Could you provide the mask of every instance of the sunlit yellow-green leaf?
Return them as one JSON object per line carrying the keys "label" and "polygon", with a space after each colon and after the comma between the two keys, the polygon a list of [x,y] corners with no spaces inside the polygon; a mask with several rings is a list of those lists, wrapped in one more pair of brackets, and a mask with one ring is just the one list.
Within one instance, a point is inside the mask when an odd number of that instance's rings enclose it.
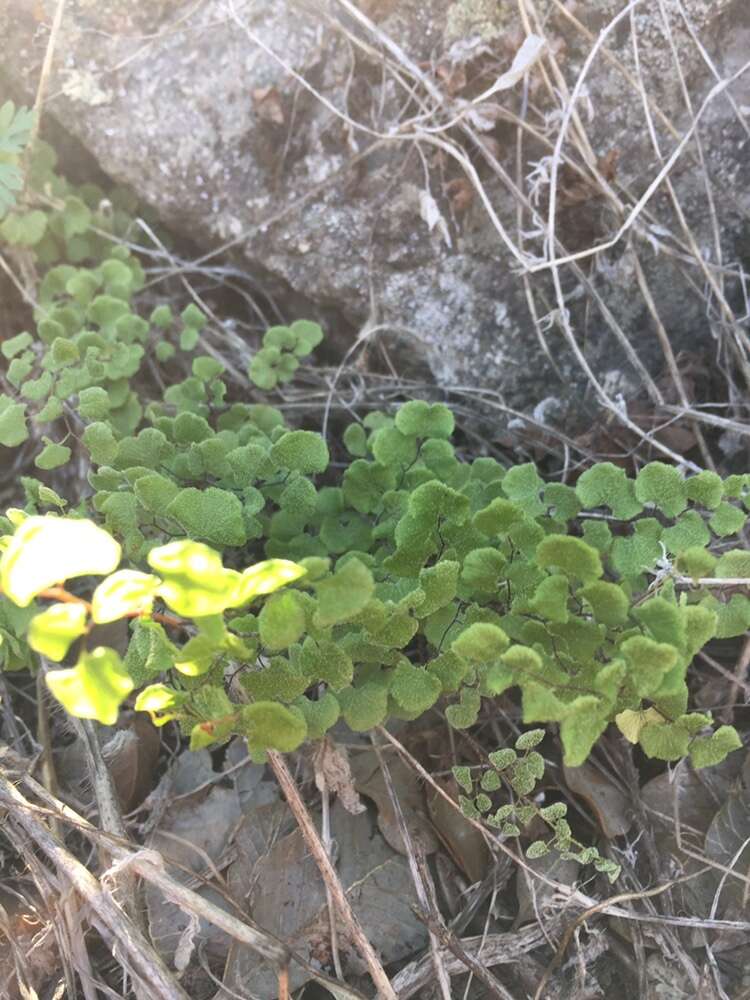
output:
{"label": "sunlit yellow-green leaf", "polygon": [[58,662],[64,658],[72,642],[86,631],[87,610],[84,604],[75,604],[57,603],[34,617],[30,622],[27,637],[29,645],[32,649],[51,660]]}
{"label": "sunlit yellow-green leaf", "polygon": [[631,710],[626,710],[615,715],[615,725],[630,743],[637,744],[639,740],[642,729],[649,724],[657,724],[663,721],[663,717],[653,708],[635,711]]}
{"label": "sunlit yellow-green leaf", "polygon": [[133,681],[125,670],[117,653],[109,648],[99,647],[92,651],[85,651],[74,668],[51,671],[46,675],[47,687],[69,714],[82,718],[94,719],[106,725],[113,725],[117,720],[120,705],[133,689]]}
{"label": "sunlit yellow-green leaf", "polygon": [[180,706],[186,700],[187,695],[170,688],[163,684],[154,684],[148,686],[139,693],[135,702],[134,710],[148,712],[154,725],[161,727],[174,718]]}
{"label": "sunlit yellow-green leaf", "polygon": [[95,623],[100,624],[112,622],[129,615],[150,612],[161,581],[158,577],[138,571],[125,569],[115,572],[100,583],[95,590],[92,599],[92,616]]}
{"label": "sunlit yellow-green leaf", "polygon": [[299,579],[307,573],[305,568],[293,562],[282,559],[271,559],[257,564],[248,568],[241,574],[242,578],[236,604],[244,604],[258,596],[271,593],[286,585]]}
{"label": "sunlit yellow-green leaf", "polygon": [[159,596],[177,613],[186,617],[201,617],[218,614],[239,603],[238,594],[242,579],[238,572],[224,567],[219,553],[203,544],[187,540],[179,540],[151,550],[148,556],[149,565],[161,575],[162,581],[158,589]]}
{"label": "sunlit yellow-green leaf", "polygon": [[105,531],[89,520],[46,516],[30,516],[18,527],[0,561],[0,588],[17,605],[25,607],[40,593],[50,587],[71,578],[88,575],[104,575],[115,571],[121,556],[121,546]]}
{"label": "sunlit yellow-green leaf", "polygon": [[24,510],[20,508],[12,507],[6,510],[6,515],[9,521],[17,528],[31,516]]}

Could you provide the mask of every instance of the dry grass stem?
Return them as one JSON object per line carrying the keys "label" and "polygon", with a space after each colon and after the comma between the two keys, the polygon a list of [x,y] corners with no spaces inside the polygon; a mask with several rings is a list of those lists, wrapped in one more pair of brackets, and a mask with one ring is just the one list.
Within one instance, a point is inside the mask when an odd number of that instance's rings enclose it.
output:
{"label": "dry grass stem", "polygon": [[371,945],[350,905],[340,881],[318,832],[300,795],[299,791],[282,755],[276,751],[269,750],[267,754],[270,765],[323,879],[331,894],[340,918],[346,927],[352,941],[359,951],[366,964],[379,996],[386,1000],[397,1000],[397,996],[379,959]]}

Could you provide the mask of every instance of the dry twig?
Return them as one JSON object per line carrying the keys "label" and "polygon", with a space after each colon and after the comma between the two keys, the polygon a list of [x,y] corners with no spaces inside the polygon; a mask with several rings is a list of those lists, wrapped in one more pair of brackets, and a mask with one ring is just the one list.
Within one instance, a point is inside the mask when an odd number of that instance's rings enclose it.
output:
{"label": "dry twig", "polygon": [[188,996],[176,981],[154,949],[111,895],[87,869],[75,858],[43,823],[36,808],[30,804],[4,775],[0,773],[0,797],[12,810],[11,823],[22,828],[44,853],[60,875],[75,889],[117,940],[117,957],[137,980],[150,990],[151,995],[162,1000],[189,1000]]}
{"label": "dry twig", "polygon": [[268,750],[268,760],[314,860],[337,908],[340,918],[345,925],[352,941],[365,961],[379,996],[385,1000],[397,1000],[397,996],[379,959],[371,945],[349,903],[348,899],[317,830],[307,810],[282,754],[277,751]]}

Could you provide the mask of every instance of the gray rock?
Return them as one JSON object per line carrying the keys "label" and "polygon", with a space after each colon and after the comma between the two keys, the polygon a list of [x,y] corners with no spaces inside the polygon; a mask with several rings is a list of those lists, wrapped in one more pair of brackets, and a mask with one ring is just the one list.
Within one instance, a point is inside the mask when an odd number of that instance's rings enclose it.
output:
{"label": "gray rock", "polygon": [[[202,4],[70,1],[58,43],[47,108],[91,150],[109,175],[131,184],[168,224],[207,248],[227,245],[241,265],[322,310],[332,308],[355,328],[369,318],[428,362],[439,384],[493,388],[512,406],[531,409],[542,401],[561,423],[574,427],[596,408],[584,374],[556,322],[537,331],[529,312],[527,292],[535,302],[538,320],[556,313],[549,272],[530,274],[527,288],[476,194],[466,211],[456,209],[463,168],[403,123],[435,109],[434,99],[420,86],[410,100],[408,69],[393,72],[383,64],[381,43],[335,1],[207,0]],[[647,370],[657,376],[665,361],[634,272],[636,252],[673,349],[729,358],[742,334],[704,293],[705,278],[689,251],[662,184],[617,246],[560,271],[572,328],[589,365],[600,382],[632,396],[641,389],[641,377],[590,294],[593,286]],[[659,170],[640,97],[601,54],[593,64],[579,109],[594,159],[620,154],[613,186],[625,207],[620,215],[601,191],[580,189],[573,174],[561,174],[557,233],[571,252],[583,250],[615,233]],[[359,0],[359,5],[436,85],[451,90],[450,74],[469,50],[481,53],[464,65],[470,83],[447,102],[474,96],[507,69],[524,34],[513,3],[457,0]],[[716,206],[725,265],[747,257],[748,131],[736,109],[750,105],[750,71],[731,90],[735,105],[719,94],[706,107],[699,131]],[[716,81],[682,19],[685,12],[720,75],[736,73],[745,62],[750,36],[750,10],[742,0],[664,0],[663,6],[695,112]],[[640,67],[636,66],[628,16],[607,37],[610,52],[632,73],[639,71],[650,100],[682,134],[691,121],[658,3],[641,3],[634,12]],[[33,94],[49,34],[25,0],[0,2],[0,28],[6,40],[5,71],[27,95]],[[695,145],[690,143],[671,174],[699,250],[713,264],[717,263],[706,188]],[[573,87],[593,43],[560,15],[553,0],[536,1],[569,88]],[[473,162],[499,220],[517,241],[516,200],[459,126],[444,132]],[[554,144],[560,123],[537,71],[529,80],[527,122]],[[502,120],[491,132],[480,132],[511,178],[515,178],[516,130]],[[594,36],[628,6],[624,0],[603,0],[573,6]],[[515,116],[521,112],[525,86],[521,83],[493,98]],[[426,181],[442,219],[430,231],[419,209]],[[526,134],[522,174],[551,150]],[[665,158],[677,143],[657,117],[654,122]],[[726,290],[731,307],[744,312],[737,281],[729,277]],[[525,249],[541,254],[543,241],[529,239]],[[546,189],[541,191],[539,214],[545,216]]]}

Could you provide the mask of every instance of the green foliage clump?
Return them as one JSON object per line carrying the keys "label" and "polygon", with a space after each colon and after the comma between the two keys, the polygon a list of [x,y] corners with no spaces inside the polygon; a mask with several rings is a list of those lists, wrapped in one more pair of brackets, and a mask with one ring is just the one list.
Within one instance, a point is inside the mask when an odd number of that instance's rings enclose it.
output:
{"label": "green foliage clump", "polygon": [[299,366],[300,359],[310,354],[323,339],[323,331],[319,325],[305,320],[297,320],[289,326],[275,326],[266,331],[263,340],[263,346],[254,356],[248,370],[249,379],[260,389],[271,390],[292,380]]}
{"label": "green foliage clump", "polygon": [[[693,656],[710,638],[740,635],[750,627],[750,599],[704,585],[705,578],[749,578],[750,561],[743,550],[726,551],[746,524],[750,477],[684,476],[658,461],[645,466],[634,479],[610,462],[593,466],[572,486],[545,482],[531,462],[506,469],[490,458],[460,459],[453,446],[454,416],[444,404],[412,399],[391,412],[374,412],[344,429],[342,444],[288,424],[281,408],[232,398],[222,362],[212,356],[205,315],[192,302],[176,317],[166,304],[143,309],[144,268],[119,238],[128,228],[130,201],[89,186],[75,188],[54,173],[54,154],[40,142],[31,160],[28,201],[2,227],[2,238],[30,248],[42,275],[33,329],[2,343],[7,389],[0,397],[0,446],[28,449],[47,478],[73,459],[87,461],[90,496],[71,500],[71,516],[59,516],[66,502],[39,480],[23,479],[27,508],[3,518],[0,572],[0,659],[7,670],[33,663],[34,652],[58,663],[91,623],[129,618],[132,632],[126,656],[81,654],[75,668],[50,673],[52,690],[70,710],[108,720],[131,691],[160,724],[175,717],[199,747],[245,732],[255,750],[292,748],[342,719],[353,729],[365,730],[392,718],[413,719],[440,703],[450,724],[463,729],[477,722],[486,700],[517,690],[525,721],[557,727],[568,765],[580,764],[610,723],[652,755],[670,760],[688,754],[699,767],[732,750],[733,732],[690,710],[686,675]],[[269,393],[288,382],[323,337],[318,324],[299,321],[269,329],[248,370],[253,385]],[[85,604],[58,593],[61,581],[99,574],[104,577]],[[165,391],[146,378],[146,360],[164,370]],[[537,779],[530,764],[514,778],[519,791]],[[238,680],[227,694],[222,673],[229,667]],[[0,108],[0,157],[7,119]]]}
{"label": "green foliage clump", "polygon": [[[51,671],[45,676],[50,691],[71,714],[114,725],[122,702],[135,688],[134,674],[148,674],[147,659],[158,657],[150,672],[174,669],[190,677],[200,676],[226,655],[252,655],[250,647],[227,632],[221,611],[244,606],[304,576],[305,569],[289,561],[270,560],[241,572],[224,568],[219,554],[197,542],[176,542],[151,549],[148,562],[163,574],[159,576],[118,567],[122,547],[105,531],[89,520],[50,515],[23,517],[4,548],[0,562],[3,601],[24,608],[40,597],[65,597],[27,620],[25,634],[29,649],[56,662],[63,660],[73,643],[94,625],[131,617],[139,622],[124,662],[114,650],[103,647],[80,651],[75,667]],[[196,690],[197,708],[182,691],[159,684],[145,687],[135,705],[149,711],[159,725],[178,715],[194,725],[192,745],[205,745],[207,725],[245,733],[254,748],[294,749],[307,735],[305,720],[276,704],[281,684],[270,685],[271,701],[237,709],[224,694],[213,702],[221,705],[221,717],[205,713],[207,687]],[[153,605],[158,598],[171,610],[193,620],[198,632],[179,649],[156,632],[156,645],[148,632],[158,626],[152,619]],[[304,613],[296,624],[278,610],[279,601],[295,602],[295,592],[289,591],[269,598],[259,614],[270,621],[270,640],[283,649],[304,630]],[[75,576],[106,575],[88,602],[52,585],[61,583]],[[274,736],[275,723],[293,722]],[[174,626],[186,627],[188,620],[166,619]]]}
{"label": "green foliage clump", "polygon": [[[567,805],[559,801],[542,807],[533,797],[545,773],[544,757],[537,749],[546,736],[544,729],[533,729],[520,734],[513,747],[505,747],[489,754],[489,765],[478,778],[466,765],[453,767],[454,779],[465,794],[458,795],[463,814],[473,820],[481,820],[505,837],[535,838],[526,847],[526,858],[533,860],[554,853],[562,860],[572,860],[584,865],[592,864],[597,871],[606,875],[611,882],[617,881],[621,868],[615,862],[602,857],[596,847],[584,847],[573,835],[567,819]],[[549,830],[548,836],[540,836],[539,830]]]}
{"label": "green foliage clump", "polygon": [[[605,472],[610,492],[596,494],[601,506],[628,512],[615,539],[608,529],[575,534],[592,477],[577,492],[576,505],[564,491],[548,491],[532,466],[515,475],[480,459],[433,472],[422,456],[425,445],[453,428],[444,408],[408,406],[406,420],[382,414],[364,434],[365,452],[342,473],[341,486],[315,484],[330,462],[328,448],[316,433],[288,429],[279,412],[267,406],[222,406],[214,420],[188,409],[171,417],[155,411],[153,423],[119,439],[106,421],[87,425],[110,430],[107,463],[92,469],[93,505],[115,538],[96,548],[102,564],[89,565],[91,520],[21,514],[2,556],[4,601],[27,607],[40,591],[14,569],[18,554],[40,552],[37,533],[72,531],[73,544],[54,543],[60,560],[44,560],[44,589],[71,576],[107,571],[90,604],[95,622],[130,616],[136,622],[125,663],[108,663],[109,693],[101,712],[111,717],[121,674],[144,688],[137,704],[160,704],[153,717],[200,726],[193,745],[209,745],[257,716],[234,703],[218,721],[196,697],[231,661],[252,704],[278,706],[266,717],[289,729],[266,746],[287,746],[310,726],[319,735],[339,718],[361,731],[395,717],[413,719],[447,697],[446,719],[460,729],[476,723],[484,700],[520,688],[524,722],[558,725],[567,763],[579,765],[611,722],[649,754],[669,761],[689,754],[698,767],[738,745],[725,726],[712,735],[709,717],[688,711],[687,669],[693,656],[713,635],[741,634],[750,624],[750,600],[736,593],[729,600],[701,586],[702,572],[733,580],[750,575],[750,560],[744,550],[730,551],[717,560],[692,527],[679,536],[687,546],[665,567],[665,537],[681,519],[713,517],[704,489],[690,511],[690,481],[663,476],[664,495],[650,483],[647,504],[660,507],[662,520],[632,514],[633,481]],[[58,661],[86,627],[79,608],[57,603],[17,628],[4,656],[16,664],[20,642]],[[56,692],[75,710],[91,711],[87,663]],[[168,638],[155,610],[161,603],[198,628],[182,645]],[[389,429],[395,456],[414,455],[400,477],[389,477],[373,453]],[[204,539],[230,552],[250,547],[267,561],[244,571],[230,568]],[[179,471],[210,460],[216,485],[185,486]],[[133,567],[113,572],[123,550]],[[252,607],[283,583],[287,589]],[[684,572],[696,586],[678,588]],[[159,678],[169,671],[174,681],[166,687]],[[672,510],[673,527],[665,526],[666,508]]]}

